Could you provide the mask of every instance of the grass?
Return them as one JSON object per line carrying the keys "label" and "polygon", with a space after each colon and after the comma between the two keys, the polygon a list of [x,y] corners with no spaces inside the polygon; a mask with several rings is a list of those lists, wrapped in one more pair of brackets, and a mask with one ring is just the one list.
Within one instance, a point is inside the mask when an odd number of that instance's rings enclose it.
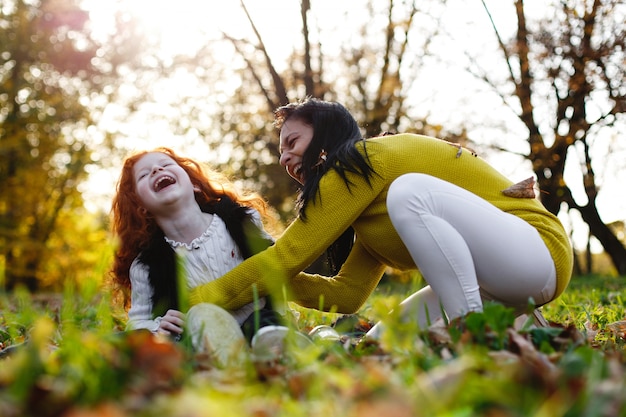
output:
{"label": "grass", "polygon": [[[484,313],[471,315],[450,327],[429,331],[391,320],[391,332],[379,343],[319,344],[309,350],[293,354],[294,361],[283,363],[253,364],[242,370],[217,369],[183,345],[157,340],[142,332],[123,333],[124,313],[113,307],[95,284],[77,290],[71,288],[61,295],[0,294],[0,343],[7,347],[27,342],[9,356],[0,359],[0,416],[174,416],[186,417],[203,416],[392,416],[626,416],[622,397],[626,387],[625,368],[626,294],[622,278],[578,277],[560,298],[543,308],[544,316],[554,324],[551,328],[512,330],[512,313],[498,304],[486,304]],[[360,314],[371,320],[389,316],[388,311],[422,283],[409,277],[402,285],[389,280],[374,293]],[[297,325],[304,331],[318,324],[330,324],[342,316],[294,307],[298,314]]]}

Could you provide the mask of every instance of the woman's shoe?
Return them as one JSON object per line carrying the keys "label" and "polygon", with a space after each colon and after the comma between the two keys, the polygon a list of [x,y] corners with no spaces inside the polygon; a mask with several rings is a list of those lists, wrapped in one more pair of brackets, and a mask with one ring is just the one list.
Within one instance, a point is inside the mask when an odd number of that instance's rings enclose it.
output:
{"label": "woman's shoe", "polygon": [[263,327],[257,331],[251,342],[252,354],[255,361],[265,362],[278,361],[285,359],[285,354],[290,350],[302,350],[311,346],[312,342],[307,336],[297,330],[291,329],[285,326],[271,325]]}
{"label": "woman's shoe", "polygon": [[326,325],[318,325],[312,329],[309,333],[309,337],[314,341],[340,341],[341,337],[339,333],[335,329],[330,326]]}

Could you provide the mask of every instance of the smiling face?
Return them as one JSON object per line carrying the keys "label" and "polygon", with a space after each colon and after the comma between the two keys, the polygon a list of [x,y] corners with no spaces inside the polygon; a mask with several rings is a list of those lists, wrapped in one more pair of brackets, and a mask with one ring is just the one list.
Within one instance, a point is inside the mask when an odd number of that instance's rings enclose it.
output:
{"label": "smiling face", "polygon": [[194,201],[194,188],[187,172],[170,157],[164,153],[156,152],[152,152],[144,155],[137,161],[133,168],[133,173],[135,182],[136,192],[144,208],[156,215],[164,211],[170,209],[168,207],[180,201],[186,201],[190,197],[190,201]]}
{"label": "smiling face", "polygon": [[286,168],[288,174],[302,185],[306,179],[303,176],[302,164],[303,156],[310,144],[313,137],[313,127],[299,119],[298,118],[289,119],[284,122],[280,131],[280,165]]}

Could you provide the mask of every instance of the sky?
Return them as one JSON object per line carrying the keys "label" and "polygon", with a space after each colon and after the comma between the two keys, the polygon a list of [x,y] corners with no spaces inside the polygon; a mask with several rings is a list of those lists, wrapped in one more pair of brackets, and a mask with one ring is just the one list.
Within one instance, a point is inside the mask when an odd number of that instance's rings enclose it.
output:
{"label": "sky", "polygon": [[[249,36],[249,27],[238,1],[210,0],[177,0],[173,9],[171,0],[125,0],[140,17],[147,33],[161,33],[165,41],[162,46],[164,53],[192,51],[207,37],[214,37],[222,30],[234,36]],[[502,133],[488,127],[494,114],[502,114],[502,104],[496,95],[486,92],[458,67],[450,65],[446,67],[434,67],[424,72],[413,86],[412,97],[428,97],[427,108],[430,122],[449,123],[456,113],[461,120],[465,116],[464,111],[473,111],[478,108],[485,119],[484,128],[477,128],[471,135],[483,137],[487,141],[502,140],[504,145],[518,152],[525,152],[525,130],[513,115],[501,116],[510,129],[508,137],[501,139]],[[463,56],[465,49],[479,56],[494,43],[493,30],[480,0],[449,0],[444,17],[445,29],[453,40],[441,44],[439,48],[450,63]],[[248,0],[246,4],[275,62],[280,62],[292,49],[285,44],[289,38],[299,38],[289,34],[300,33],[298,0]],[[330,54],[342,39],[348,40],[354,25],[360,24],[359,13],[364,13],[357,0],[312,0],[318,25],[335,29],[327,32],[330,38],[321,40],[324,47]],[[615,156],[606,164],[598,167],[597,172],[602,188],[598,201],[601,216],[606,223],[626,219],[626,199],[621,198],[623,186],[626,181],[626,167]],[[154,137],[163,138],[164,125],[149,123],[137,123],[128,133],[136,141],[135,148],[150,148],[160,145],[170,146],[176,149],[177,137],[155,143],[151,142]],[[510,178],[522,180],[532,174],[529,165],[520,164],[520,158],[502,154],[486,159]],[[500,0],[486,0],[487,4],[500,31],[505,35],[515,26],[511,2]],[[92,180],[87,190],[101,190],[96,201],[108,200],[112,194],[117,175],[115,171],[92,172]],[[106,27],[116,1],[85,0],[97,31]],[[626,155],[625,145],[617,146],[608,138],[601,143],[595,144],[594,152],[599,161],[613,151]],[[544,0],[526,0],[525,4],[532,15],[544,12]],[[570,168],[567,173],[572,184],[581,182],[576,177],[575,162],[578,156],[572,154]],[[460,91],[468,92],[468,97],[458,97],[459,108],[450,109],[451,97],[457,97]],[[584,243],[586,236],[585,227],[576,226],[577,234],[574,239]],[[186,148],[195,155],[209,151],[200,142],[196,148]],[[185,87],[183,81],[168,86],[179,94]],[[493,63],[486,61],[488,66],[493,64],[493,71],[505,71],[494,58]],[[563,224],[579,222],[574,214],[574,219],[562,217]],[[575,198],[584,199],[584,193],[574,187]]]}

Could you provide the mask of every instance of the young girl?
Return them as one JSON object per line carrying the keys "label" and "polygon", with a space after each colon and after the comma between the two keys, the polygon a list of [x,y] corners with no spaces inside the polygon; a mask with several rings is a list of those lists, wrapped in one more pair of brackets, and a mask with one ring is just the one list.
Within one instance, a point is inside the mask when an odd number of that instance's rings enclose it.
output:
{"label": "young girl", "polygon": [[179,338],[187,326],[195,349],[209,351],[219,363],[225,364],[232,360],[240,361],[244,336],[249,342],[258,327],[280,324],[282,318],[270,307],[268,298],[260,298],[228,312],[214,305],[204,303],[194,307],[185,315],[186,290],[216,279],[240,263],[246,258],[272,244],[273,239],[263,228],[261,216],[266,214],[266,204],[258,195],[239,195],[229,182],[215,173],[203,170],[196,161],[176,155],[171,149],[159,148],[150,152],[140,152],[126,159],[113,202],[113,231],[120,238],[113,269],[114,281],[125,291],[125,305],[128,310],[128,329],[147,329],[153,332]]}

